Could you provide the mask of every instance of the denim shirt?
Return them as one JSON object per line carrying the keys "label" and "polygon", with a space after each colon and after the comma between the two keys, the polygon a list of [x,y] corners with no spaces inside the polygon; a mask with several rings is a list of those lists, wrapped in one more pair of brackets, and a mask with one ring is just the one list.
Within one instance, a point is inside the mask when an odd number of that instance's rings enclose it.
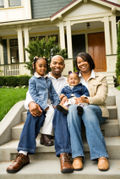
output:
{"label": "denim shirt", "polygon": [[29,92],[33,100],[44,110],[48,107],[48,99],[50,99],[52,104],[55,106],[59,103],[59,97],[54,88],[52,84],[52,81],[47,77],[40,77],[32,76],[29,81]]}
{"label": "denim shirt", "polygon": [[66,86],[62,89],[61,93],[65,95],[66,96],[68,97],[66,98],[71,98],[74,94],[75,97],[79,97],[83,95],[85,96],[89,96],[89,94],[88,90],[85,86],[80,83],[79,84],[75,86],[72,88],[70,86]]}

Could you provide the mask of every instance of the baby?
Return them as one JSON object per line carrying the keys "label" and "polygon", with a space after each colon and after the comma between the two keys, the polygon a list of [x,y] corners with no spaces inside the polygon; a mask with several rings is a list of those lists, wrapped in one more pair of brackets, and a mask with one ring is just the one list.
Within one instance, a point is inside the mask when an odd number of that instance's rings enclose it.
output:
{"label": "baby", "polygon": [[[65,114],[69,113],[68,112],[68,109],[71,104],[76,104],[76,100],[75,99],[80,97],[83,96],[87,96],[85,97],[89,96],[89,93],[86,87],[80,83],[80,78],[78,74],[74,72],[69,72],[68,79],[67,78],[68,84],[68,85],[63,88],[61,92],[60,99],[61,101],[59,105],[57,105],[57,109],[61,111]],[[84,103],[79,103],[81,104],[78,104],[77,108],[79,116],[80,115],[82,115],[83,111],[83,106],[86,104]],[[66,99],[67,96],[67,101]]]}

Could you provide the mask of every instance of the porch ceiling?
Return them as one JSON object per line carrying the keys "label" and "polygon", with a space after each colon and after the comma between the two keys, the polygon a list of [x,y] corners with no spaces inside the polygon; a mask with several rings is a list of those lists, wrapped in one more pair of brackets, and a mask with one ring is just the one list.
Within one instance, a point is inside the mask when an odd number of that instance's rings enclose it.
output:
{"label": "porch ceiling", "polygon": [[[104,28],[104,24],[101,22],[88,22],[84,23],[81,23],[72,25],[72,32],[78,33],[78,32],[82,31],[97,30],[102,29]],[[45,26],[41,25],[43,26],[31,26],[29,30],[30,34],[47,34],[45,33],[53,34],[55,33],[56,35],[56,32],[59,33],[59,30],[57,26],[55,25],[43,25]],[[17,36],[17,27],[11,28],[9,27],[8,29],[7,27],[3,29],[0,29],[0,37],[4,37]]]}

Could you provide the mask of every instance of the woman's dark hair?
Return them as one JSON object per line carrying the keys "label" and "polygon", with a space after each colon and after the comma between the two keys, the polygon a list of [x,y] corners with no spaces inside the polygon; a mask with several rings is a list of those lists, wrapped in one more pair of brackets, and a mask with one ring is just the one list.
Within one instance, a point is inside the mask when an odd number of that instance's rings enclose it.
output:
{"label": "woman's dark hair", "polygon": [[77,65],[77,58],[80,57],[85,61],[87,61],[90,66],[90,70],[95,69],[95,64],[92,58],[88,53],[84,52],[79,52],[81,53],[78,53],[77,57],[76,55],[75,64],[78,71],[79,69]]}
{"label": "woman's dark hair", "polygon": [[37,60],[44,59],[46,61],[47,67],[47,71],[48,69],[48,62],[46,58],[45,57],[41,57],[35,56],[33,59],[33,69],[35,73],[36,69],[35,68]]}

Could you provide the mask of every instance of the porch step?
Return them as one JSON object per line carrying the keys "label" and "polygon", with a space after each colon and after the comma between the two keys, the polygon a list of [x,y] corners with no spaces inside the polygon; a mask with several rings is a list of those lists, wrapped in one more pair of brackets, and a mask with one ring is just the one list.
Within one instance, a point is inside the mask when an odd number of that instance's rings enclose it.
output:
{"label": "porch step", "polygon": [[109,106],[115,106],[116,104],[116,100],[115,96],[108,96],[106,100],[106,105]]}
{"label": "porch step", "polygon": [[115,106],[107,106],[107,108],[109,112],[109,118],[112,119],[117,119],[117,107]]}
{"label": "porch step", "polygon": [[[18,140],[13,140],[1,146],[0,147],[0,162],[7,161],[9,161],[15,158],[17,152]],[[105,137],[106,144],[110,160],[111,159],[119,159],[120,161],[120,138],[119,136],[117,137]],[[55,151],[54,146],[48,147],[44,146],[39,144],[39,137],[37,138],[37,142],[36,153],[30,157],[32,157],[32,159],[48,159],[52,159],[52,160],[56,158],[55,153]],[[84,142],[84,146],[85,156],[87,158],[89,158],[89,148],[87,142]]]}
{"label": "porch step", "polygon": [[[105,124],[101,125],[101,129],[103,133],[104,136],[110,136],[108,137],[113,136],[118,136],[120,133],[118,121],[117,119],[112,120],[114,119],[111,120],[107,119]],[[24,123],[23,121],[22,123],[12,128],[12,139],[16,140],[20,138],[21,133]]]}
{"label": "porch step", "polygon": [[[114,105],[110,106],[107,106],[107,108],[109,112],[109,118],[112,119],[117,119],[117,107]],[[27,114],[27,111],[24,111],[22,114],[22,121],[25,122]]]}
{"label": "porch step", "polygon": [[8,162],[6,162],[0,163],[0,179],[50,179],[48,178],[55,179],[68,179],[66,178],[73,179],[78,179],[76,178],[83,179],[106,179],[119,179],[120,177],[120,161],[118,160],[110,160],[110,168],[108,171],[104,172],[99,171],[97,167],[97,163],[89,160],[85,160],[84,166],[83,170],[79,171],[75,171],[71,174],[61,174],[60,169],[60,164],[59,159],[56,158],[56,160],[31,160],[31,163],[15,174],[8,174],[6,171],[6,169],[10,163]]}

